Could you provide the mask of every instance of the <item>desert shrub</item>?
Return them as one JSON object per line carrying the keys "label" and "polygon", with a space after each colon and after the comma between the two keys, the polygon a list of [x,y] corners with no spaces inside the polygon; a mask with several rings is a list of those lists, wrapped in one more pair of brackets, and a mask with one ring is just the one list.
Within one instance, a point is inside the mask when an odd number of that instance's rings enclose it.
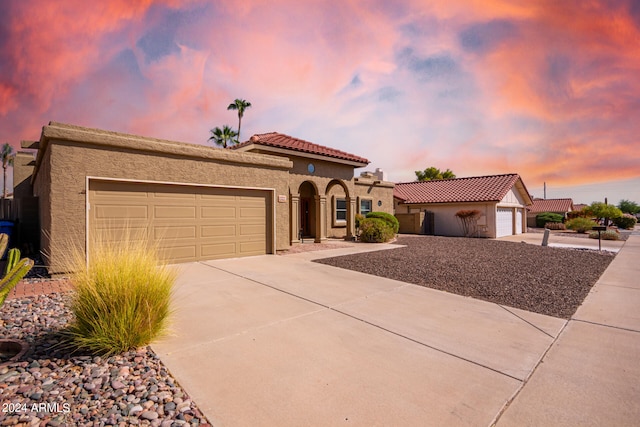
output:
{"label": "desert shrub", "polygon": [[613,219],[614,224],[618,227],[624,229],[632,229],[634,228],[637,221],[634,215],[628,214],[623,214],[623,216],[616,218]]}
{"label": "desert shrub", "polygon": [[366,216],[366,218],[374,218],[381,219],[388,223],[392,230],[395,235],[399,231],[399,222],[395,216],[391,214],[384,212],[369,212]]}
{"label": "desert shrub", "polygon": [[[604,240],[618,240],[621,238],[620,237],[619,233],[614,230],[607,230],[601,232],[601,239]],[[596,231],[591,231],[589,234],[589,238],[598,239],[598,232]]]}
{"label": "desert shrub", "polygon": [[544,228],[551,230],[566,230],[566,225],[560,222],[550,222],[545,224]]}
{"label": "desert shrub", "polygon": [[577,217],[566,222],[565,225],[567,229],[573,230],[579,233],[584,233],[588,231],[592,230],[592,227],[598,225],[596,222],[590,219],[581,217]]}
{"label": "desert shrub", "polygon": [[165,332],[170,311],[170,299],[176,276],[176,272],[160,262],[157,250],[146,244],[144,240],[126,237],[119,241],[108,240],[91,242],[88,266],[85,260],[84,251],[76,250],[73,261],[75,271],[71,278],[76,291],[71,304],[71,309],[75,317],[65,332],[70,346],[97,354],[111,355],[149,344]]}
{"label": "desert shrub", "polygon": [[536,226],[539,228],[543,228],[546,223],[553,222],[562,222],[564,218],[563,215],[555,213],[549,212],[544,212],[536,215]]}
{"label": "desert shrub", "polygon": [[379,243],[386,242],[392,239],[395,234],[389,223],[382,219],[378,218],[370,218],[368,217],[360,222],[360,235],[362,242]]}

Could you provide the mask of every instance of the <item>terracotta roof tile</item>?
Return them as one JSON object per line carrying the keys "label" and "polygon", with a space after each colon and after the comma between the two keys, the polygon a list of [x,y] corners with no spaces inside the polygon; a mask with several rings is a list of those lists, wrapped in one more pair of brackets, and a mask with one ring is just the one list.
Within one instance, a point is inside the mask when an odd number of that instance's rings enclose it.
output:
{"label": "terracotta roof tile", "polygon": [[539,199],[537,198],[533,200],[533,204],[529,208],[529,213],[555,212],[562,213],[572,211],[573,209],[573,203],[572,199],[568,198],[562,199]]}
{"label": "terracotta roof tile", "polygon": [[400,199],[409,204],[436,203],[479,202],[500,201],[516,183],[520,178],[518,174],[499,175],[461,178],[440,180],[397,183],[394,189],[394,197]]}
{"label": "terracotta roof tile", "polygon": [[369,164],[368,160],[362,157],[358,156],[342,151],[303,140],[275,132],[257,134],[252,136],[249,140],[230,148],[236,149],[251,145],[250,144],[267,146],[286,149],[295,151],[324,156],[360,163],[364,165]]}

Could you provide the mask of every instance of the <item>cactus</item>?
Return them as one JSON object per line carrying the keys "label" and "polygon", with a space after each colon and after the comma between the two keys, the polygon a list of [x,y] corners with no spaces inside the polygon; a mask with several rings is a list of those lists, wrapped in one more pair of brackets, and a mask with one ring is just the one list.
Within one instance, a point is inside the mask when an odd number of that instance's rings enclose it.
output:
{"label": "cactus", "polygon": [[5,269],[5,276],[13,269],[15,265],[19,262],[21,253],[20,250],[16,248],[13,248],[8,251],[7,256],[7,261]]}
{"label": "cactus", "polygon": [[4,254],[7,248],[9,241],[9,236],[6,234],[5,233],[1,233],[0,236],[0,256]]}
{"label": "cactus", "polygon": [[[30,270],[34,266],[34,261],[28,258],[20,259],[20,251],[16,248],[9,250],[4,277],[0,281],[0,306],[4,303],[9,293]],[[8,235],[1,233],[0,236],[0,254],[4,254],[8,245]]]}

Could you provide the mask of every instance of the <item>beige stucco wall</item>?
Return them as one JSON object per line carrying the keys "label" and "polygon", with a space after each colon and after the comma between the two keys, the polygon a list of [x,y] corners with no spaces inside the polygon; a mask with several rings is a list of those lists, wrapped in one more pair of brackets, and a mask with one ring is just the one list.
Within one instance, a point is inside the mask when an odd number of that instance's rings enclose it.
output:
{"label": "beige stucco wall", "polygon": [[20,248],[26,256],[33,256],[39,245],[39,224],[38,199],[33,196],[33,188],[31,182],[31,178],[34,168],[34,153],[30,152],[18,151],[14,159],[13,172],[13,180],[14,186],[13,193],[12,218],[17,220],[14,230],[14,244],[18,243]]}
{"label": "beige stucco wall", "polygon": [[[97,135],[87,134],[85,139],[94,140],[98,143],[64,140],[65,129],[54,129],[57,138],[46,138],[45,151],[42,155],[34,182],[34,191],[40,198],[40,219],[42,227],[41,248],[52,272],[63,272],[67,268],[63,258],[72,243],[84,248],[86,220],[86,176],[135,180],[242,187],[275,189],[275,236],[276,250],[288,249],[289,245],[289,228],[288,203],[278,201],[278,196],[288,194],[288,169],[292,164],[284,159],[245,153],[236,153],[209,147],[160,141],[157,147],[165,152],[153,152],[154,145],[146,145],[147,139],[127,139],[126,135],[107,133],[108,139],[101,132]],[[83,135],[70,129],[69,138],[80,139]]]}
{"label": "beige stucco wall", "polygon": [[360,199],[368,199],[372,200],[372,211],[381,212],[385,212],[390,214],[394,214],[393,195],[394,183],[383,181],[378,181],[374,179],[369,179],[360,177],[355,180],[354,186],[358,209],[359,211]]}

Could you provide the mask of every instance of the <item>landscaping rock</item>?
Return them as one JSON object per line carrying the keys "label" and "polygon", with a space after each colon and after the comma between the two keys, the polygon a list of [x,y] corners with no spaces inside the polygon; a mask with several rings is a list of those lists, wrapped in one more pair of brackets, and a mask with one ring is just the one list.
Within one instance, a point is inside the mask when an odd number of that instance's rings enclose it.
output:
{"label": "landscaping rock", "polygon": [[[61,340],[58,334],[65,326],[71,317],[68,304],[72,295],[68,292],[27,297],[7,300],[0,310],[0,321],[5,325],[0,331],[0,337],[26,340],[32,348],[31,353],[22,361],[0,368],[0,401],[21,408],[18,412],[0,412],[0,425],[51,426],[133,425],[156,426],[181,425],[185,423],[178,411],[170,412],[158,407],[165,402],[170,402],[176,397],[187,402],[188,396],[178,385],[153,351],[147,347],[106,358],[80,354],[72,354],[60,346]],[[192,425],[209,425],[206,419],[190,399],[189,413]]]}
{"label": "landscaping rock", "polygon": [[608,252],[537,246],[528,244],[486,239],[411,235],[400,235],[396,243],[407,247],[317,260],[321,263],[393,279],[538,313],[567,319],[571,317],[612,260],[616,254]]}

